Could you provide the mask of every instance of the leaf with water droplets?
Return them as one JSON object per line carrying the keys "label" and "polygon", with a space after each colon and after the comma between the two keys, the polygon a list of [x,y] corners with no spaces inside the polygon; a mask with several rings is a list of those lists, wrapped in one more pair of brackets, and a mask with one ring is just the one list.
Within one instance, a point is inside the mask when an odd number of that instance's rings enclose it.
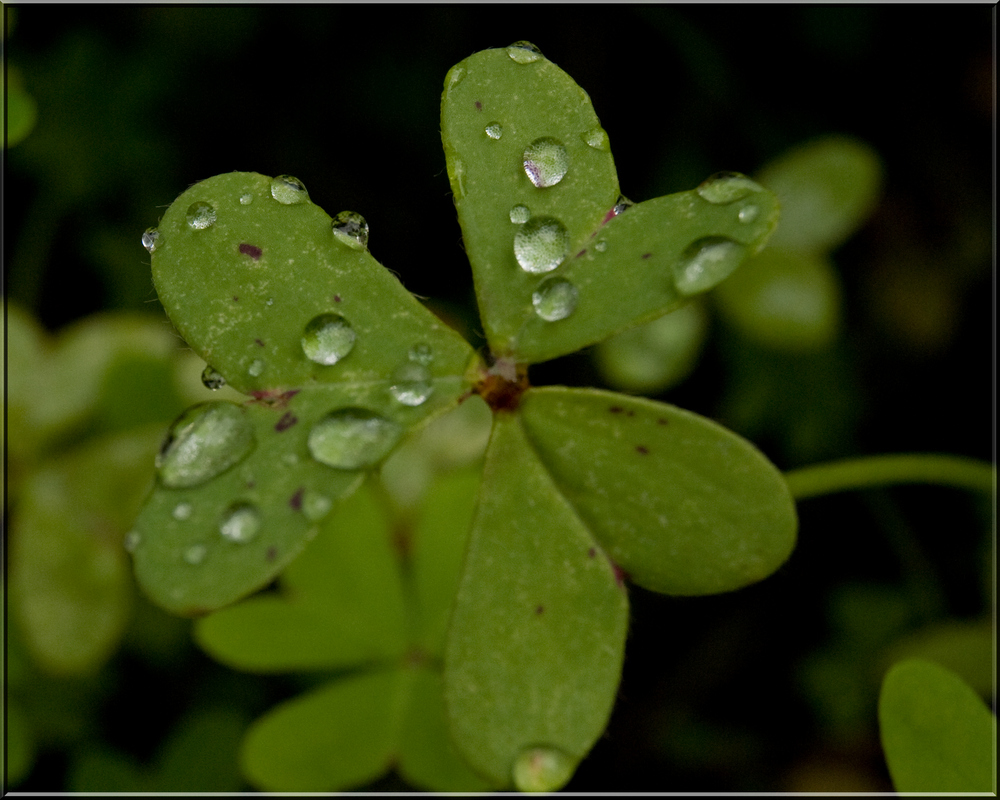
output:
{"label": "leaf with water droplets", "polygon": [[[479,504],[473,523],[445,652],[445,699],[454,742],[471,766],[503,787],[519,781],[532,788],[558,789],[601,734],[610,714],[620,677],[628,612],[627,597],[613,566],[574,508],[567,502],[531,447],[518,414],[498,414],[487,453]],[[557,760],[532,757],[537,749],[560,754]]]}
{"label": "leaf with water droplets", "polygon": [[[570,353],[630,326],[653,320],[721,282],[750,254],[759,249],[777,222],[775,196],[744,176],[731,173],[718,174],[697,189],[633,205],[621,196],[609,142],[585,92],[564,72],[532,47],[516,46],[479,52],[457,65],[446,79],[442,105],[442,138],[465,247],[472,265],[483,326],[493,353],[530,364]],[[536,302],[547,272],[573,286],[575,301],[553,315],[550,304]],[[486,124],[502,127],[502,138],[483,134]]]}

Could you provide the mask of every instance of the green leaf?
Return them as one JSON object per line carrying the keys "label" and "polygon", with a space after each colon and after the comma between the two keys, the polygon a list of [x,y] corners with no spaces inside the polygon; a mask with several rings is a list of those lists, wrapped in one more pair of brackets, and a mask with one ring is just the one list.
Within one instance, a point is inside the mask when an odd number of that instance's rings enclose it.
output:
{"label": "green leaf", "polygon": [[354,676],[332,683],[277,706],[252,725],[243,744],[241,755],[242,770],[252,785],[264,791],[337,791],[359,787],[376,779],[389,768],[404,715],[407,675],[400,669],[389,669]]}
{"label": "green leaf", "polygon": [[778,209],[773,195],[742,176],[719,175],[694,190],[630,206],[620,195],[610,145],[585,92],[566,73],[536,52],[516,47],[478,52],[453,67],[446,78],[442,106],[442,133],[449,175],[466,248],[472,266],[483,325],[493,354],[526,363],[540,362],[576,351],[627,327],[652,320],[725,279],[745,257],[759,249],[776,224]]}
{"label": "green leaf", "polygon": [[895,789],[899,792],[995,792],[996,718],[972,689],[953,672],[929,661],[910,659],[894,665],[885,676],[879,703],[879,718],[882,744]]}
{"label": "green leaf", "polygon": [[561,493],[613,559],[641,587],[668,594],[695,595],[731,591],[768,577],[787,559],[795,544],[797,520],[794,504],[780,472],[751,443],[704,417],[666,404],[604,391],[555,387],[530,389],[523,397],[521,409],[527,437]]}
{"label": "green leaf", "polygon": [[499,413],[487,452],[480,498],[471,532],[445,653],[445,699],[453,740],[471,767],[499,786],[510,786],[523,765],[554,763],[558,769],[542,769],[542,784],[551,791],[560,787],[596,741],[608,721],[620,676],[628,609],[624,587],[617,581],[613,566],[596,545],[587,528],[561,494],[531,448],[518,415]]}
{"label": "green leaf", "polygon": [[988,616],[981,619],[968,621],[952,619],[920,628],[894,642],[886,656],[887,663],[893,663],[910,658],[919,658],[933,662],[953,671],[982,696],[989,696],[993,689],[995,674],[993,667],[993,619]]}
{"label": "green leaf", "polygon": [[200,646],[217,660],[242,670],[276,671],[349,667],[401,659],[407,647],[402,589],[398,555],[392,548],[389,522],[370,487],[366,485],[341,505],[322,525],[318,536],[311,546],[309,558],[294,561],[281,577],[281,593],[255,597],[200,619],[195,625],[195,636]]}
{"label": "green leaf", "polygon": [[238,792],[244,785],[238,772],[237,757],[241,737],[247,722],[240,712],[219,708],[207,708],[198,710],[186,716],[173,730],[162,747],[158,757],[153,782],[154,792]]}

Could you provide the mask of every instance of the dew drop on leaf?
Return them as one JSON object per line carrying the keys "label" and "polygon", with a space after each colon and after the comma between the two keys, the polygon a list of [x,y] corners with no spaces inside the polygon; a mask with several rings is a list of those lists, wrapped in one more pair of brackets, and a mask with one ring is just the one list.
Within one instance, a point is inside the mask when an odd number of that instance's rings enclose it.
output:
{"label": "dew drop on leaf", "polygon": [[236,543],[244,543],[253,539],[260,530],[262,519],[259,511],[253,504],[246,502],[238,502],[228,508],[220,521],[219,528],[220,534],[225,538]]}
{"label": "dew drop on leaf", "polygon": [[308,490],[303,494],[301,509],[306,518],[313,522],[319,521],[329,512],[332,507],[332,501],[326,496],[314,491]]}
{"label": "dew drop on leaf", "polygon": [[183,488],[197,486],[220,474],[244,459],[253,448],[255,442],[252,425],[242,408],[230,402],[218,401],[197,405],[184,412],[172,425],[156,458],[156,465],[161,483],[169,488]]}
{"label": "dew drop on leaf", "polygon": [[301,341],[303,352],[313,362],[323,365],[333,365],[349,354],[353,347],[356,339],[356,333],[348,321],[339,314],[327,313],[315,317],[306,325]]}
{"label": "dew drop on leaf", "polygon": [[539,188],[551,187],[559,183],[567,173],[569,166],[569,159],[566,149],[560,141],[551,137],[542,137],[532,142],[525,150],[523,156],[523,165],[525,172],[533,185]]}
{"label": "dew drop on leaf", "polygon": [[393,372],[392,381],[389,390],[396,401],[408,406],[415,407],[423,404],[433,392],[433,387],[430,370],[422,364],[413,361],[409,361]]}
{"label": "dew drop on leaf", "polygon": [[354,249],[363,250],[368,246],[369,226],[362,215],[351,211],[342,211],[332,220],[332,230],[335,237],[342,243]]}
{"label": "dew drop on leaf", "polygon": [[290,175],[282,175],[271,179],[271,196],[280,203],[290,205],[308,202],[309,198],[306,188],[300,180]]}
{"label": "dew drop on leaf", "polygon": [[188,209],[186,216],[187,223],[189,227],[195,230],[201,230],[209,228],[216,222],[217,216],[216,212],[213,206],[205,202],[200,201],[192,204]]}
{"label": "dew drop on leaf", "polygon": [[123,546],[126,551],[130,553],[135,551],[141,541],[141,534],[135,530],[131,530],[125,535],[123,542]]}
{"label": "dew drop on leaf", "polygon": [[617,216],[623,213],[629,208],[636,204],[623,195],[620,194],[612,210],[613,216]]}
{"label": "dew drop on leaf", "polygon": [[207,548],[201,544],[197,544],[189,547],[183,552],[183,560],[192,565],[196,565],[201,563],[207,553]]}
{"label": "dew drop on leaf", "polygon": [[750,223],[754,221],[759,214],[759,209],[757,206],[750,204],[740,209],[738,216],[739,221],[743,223]]}
{"label": "dew drop on leaf", "polygon": [[532,304],[538,316],[546,321],[556,321],[564,319],[571,315],[576,307],[578,299],[578,288],[569,281],[561,278],[550,278],[542,283],[532,296]]}
{"label": "dew drop on leaf", "polygon": [[557,790],[566,784],[572,775],[575,767],[574,761],[566,754],[554,747],[537,746],[523,750],[515,761],[512,778],[515,786],[520,792],[551,792]]}
{"label": "dew drop on leaf", "polygon": [[583,141],[589,146],[603,152],[610,152],[610,147],[608,135],[602,127],[599,126],[582,134]]}
{"label": "dew drop on leaf", "polygon": [[525,272],[536,274],[548,272],[558,267],[567,256],[569,249],[569,235],[565,226],[557,219],[549,217],[533,217],[516,232],[514,240],[514,251],[517,262]]}
{"label": "dew drop on leaf", "polygon": [[141,238],[142,245],[149,253],[153,253],[156,249],[158,245],[160,237],[159,231],[155,228],[148,228],[143,234]]}
{"label": "dew drop on leaf", "polygon": [[742,199],[752,193],[762,191],[761,187],[749,178],[739,173],[731,172],[719,172],[709,177],[696,188],[697,193],[704,199],[712,204],[723,205],[732,203]]}
{"label": "dew drop on leaf", "polygon": [[226,381],[224,377],[210,365],[207,364],[201,375],[201,380],[204,386],[210,390],[215,391],[226,385]]}
{"label": "dew drop on leaf", "polygon": [[248,373],[253,377],[259,377],[263,372],[266,365],[262,359],[254,359],[248,367]]}
{"label": "dew drop on leaf", "polygon": [[682,294],[691,295],[711,288],[734,269],[734,260],[738,260],[740,253],[744,250],[743,246],[732,240],[718,235],[697,240],[684,251],[675,283],[677,290]]}
{"label": "dew drop on leaf", "polygon": [[485,131],[486,135],[491,139],[498,140],[502,137],[503,132],[502,127],[499,123],[494,122],[486,126]]}
{"label": "dew drop on leaf", "polygon": [[528,207],[521,204],[517,204],[511,208],[509,214],[511,223],[522,224],[527,222],[530,218],[530,211]]}
{"label": "dew drop on leaf", "polygon": [[368,409],[349,407],[331,412],[314,425],[308,436],[308,446],[311,454],[317,461],[339,469],[354,470],[374,465],[387,455],[397,443],[404,429],[396,423]]}
{"label": "dew drop on leaf", "polygon": [[239,201],[241,205],[250,205],[253,200],[253,195],[250,193],[245,193],[240,196]]}
{"label": "dew drop on leaf", "polygon": [[535,45],[528,41],[520,40],[505,48],[511,59],[520,64],[528,64],[539,60],[543,57],[540,49]]}
{"label": "dew drop on leaf", "polygon": [[187,502],[181,502],[172,510],[172,516],[179,521],[184,521],[190,518],[193,511],[193,508],[191,504]]}
{"label": "dew drop on leaf", "polygon": [[413,345],[408,352],[408,360],[425,366],[429,366],[433,360],[434,356],[432,346],[426,343],[420,343]]}
{"label": "dew drop on leaf", "polygon": [[607,249],[607,242],[604,240],[599,240],[594,244],[594,249],[599,252],[605,252]]}

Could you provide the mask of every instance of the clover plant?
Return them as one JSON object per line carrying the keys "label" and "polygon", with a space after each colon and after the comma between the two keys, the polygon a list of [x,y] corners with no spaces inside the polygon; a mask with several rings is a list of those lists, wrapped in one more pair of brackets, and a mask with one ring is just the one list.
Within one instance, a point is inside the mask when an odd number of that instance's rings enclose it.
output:
{"label": "clover plant", "polygon": [[[328,747],[353,749],[369,731],[377,746],[357,755],[349,780],[363,781],[426,745],[408,720],[434,718],[413,709],[436,708],[459,757],[489,786],[549,791],[563,785],[606,727],[620,679],[628,617],[627,581],[667,595],[702,595],[734,590],[769,576],[788,558],[796,538],[796,508],[782,475],[752,444],[708,419],[670,405],[602,390],[530,385],[527,369],[661,316],[717,285],[763,245],[778,221],[776,196],[741,174],[719,173],[692,190],[633,204],[621,194],[608,139],[583,89],[528,42],[474,54],[448,71],[442,102],[442,132],[447,168],[489,350],[479,354],[421,304],[369,252],[369,227],[354,210],[328,215],[295,177],[233,172],[191,185],[143,236],[160,300],[181,336],[207,363],[205,385],[232,387],[247,400],[206,402],[189,409],[172,424],[157,457],[158,480],[127,538],[139,583],[154,601],[178,615],[205,615],[199,634],[208,651],[260,669],[360,669],[260,720],[244,746],[245,771],[265,785],[297,775],[312,788],[332,788],[343,776],[307,773],[316,763],[286,742],[297,726],[316,726],[332,706],[351,709],[355,735],[329,734]],[[462,511],[443,512],[429,500],[411,548],[360,518],[379,514],[368,489],[355,494],[404,438],[478,394],[492,411],[492,430],[474,496],[463,494]],[[280,597],[265,595],[232,605],[281,576]],[[449,757],[425,747],[412,772]],[[423,782],[440,786],[461,768],[445,765]],[[451,544],[420,555],[438,537]],[[303,755],[298,771],[280,764]]]}

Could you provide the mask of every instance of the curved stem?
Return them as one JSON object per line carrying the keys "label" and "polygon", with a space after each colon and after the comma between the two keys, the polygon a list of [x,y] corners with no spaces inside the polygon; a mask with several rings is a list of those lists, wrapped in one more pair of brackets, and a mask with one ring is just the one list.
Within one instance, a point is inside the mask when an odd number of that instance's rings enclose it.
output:
{"label": "curved stem", "polygon": [[847,459],[791,470],[784,475],[793,496],[797,500],[850,490],[911,483],[927,483],[952,486],[992,495],[996,488],[996,471],[992,464],[971,458],[928,454],[902,454],[873,456]]}

